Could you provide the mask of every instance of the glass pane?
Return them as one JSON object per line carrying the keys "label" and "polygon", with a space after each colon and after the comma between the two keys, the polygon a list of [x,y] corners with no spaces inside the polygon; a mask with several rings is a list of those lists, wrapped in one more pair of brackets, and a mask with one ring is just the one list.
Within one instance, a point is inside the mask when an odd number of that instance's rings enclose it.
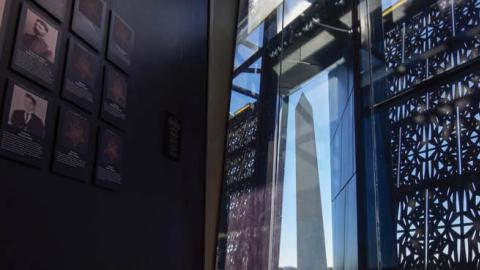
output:
{"label": "glass pane", "polygon": [[278,208],[274,208],[277,223],[274,223],[274,244],[277,237],[279,244],[278,260],[272,263],[280,269],[343,269],[346,264],[357,268],[357,243],[355,156],[353,101],[353,40],[351,34],[351,2],[295,1],[286,1],[284,5],[283,40],[287,40],[281,50],[281,60],[274,69],[280,74],[279,94],[281,99],[278,127],[280,140],[278,153],[276,183]]}
{"label": "glass pane", "polygon": [[282,232],[280,242],[280,267],[298,267],[299,260],[309,267],[304,269],[326,269],[326,265],[333,268],[332,206],[330,151],[330,139],[329,90],[328,86],[329,80],[328,71],[316,76],[310,81],[296,89],[295,93],[289,96],[286,115],[288,113],[286,132],[286,154],[284,172],[284,184],[282,214]]}
{"label": "glass pane", "polygon": [[[345,265],[357,266],[357,240],[355,141],[354,133],[352,1],[277,0],[241,0],[231,100],[217,250],[217,269],[234,269],[283,270],[300,269],[304,270],[341,268]],[[259,15],[264,20],[256,24]],[[261,12],[255,8],[265,8]]]}

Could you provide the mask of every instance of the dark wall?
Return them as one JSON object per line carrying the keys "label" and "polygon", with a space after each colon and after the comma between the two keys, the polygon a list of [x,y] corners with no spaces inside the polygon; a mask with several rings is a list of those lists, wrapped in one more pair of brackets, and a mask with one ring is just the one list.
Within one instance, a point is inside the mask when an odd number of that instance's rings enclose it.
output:
{"label": "dark wall", "polygon": [[[130,23],[136,32],[134,59],[130,75],[129,117],[125,137],[125,180],[121,189],[114,191],[99,188],[90,183],[82,183],[52,174],[48,168],[35,169],[0,157],[0,269],[201,269],[203,260],[205,126],[206,122],[207,34],[208,0],[108,0],[108,8],[116,11]],[[179,163],[166,159],[162,154],[161,143],[162,137],[161,116],[163,110],[171,111],[183,121],[182,157]],[[8,68],[15,29],[22,0],[15,0],[12,6],[4,48],[0,62],[0,76],[2,80],[17,75]],[[56,100],[59,96],[59,86],[51,94]]]}

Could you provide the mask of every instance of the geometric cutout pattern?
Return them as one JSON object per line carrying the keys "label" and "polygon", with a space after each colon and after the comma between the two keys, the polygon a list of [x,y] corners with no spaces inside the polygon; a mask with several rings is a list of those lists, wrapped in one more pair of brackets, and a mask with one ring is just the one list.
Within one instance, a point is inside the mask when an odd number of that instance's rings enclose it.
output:
{"label": "geometric cutout pattern", "polygon": [[397,255],[402,269],[474,269],[480,269],[480,72],[471,72],[454,76],[447,82],[432,86],[420,95],[400,101],[389,107],[388,112],[392,176],[396,193],[396,233]]}
{"label": "geometric cutout pattern", "polygon": [[234,123],[237,125],[229,129],[227,141],[227,153],[231,153],[235,151],[245,147],[252,143],[256,138],[256,136],[258,121],[256,117],[253,117],[245,121]]}
{"label": "geometric cutout pattern", "polygon": [[433,77],[476,58],[480,55],[480,0],[439,0],[423,11],[395,25],[384,34],[384,46],[385,64],[387,72],[386,81],[386,97],[391,97],[411,88],[425,80]]}
{"label": "geometric cutout pattern", "polygon": [[262,255],[264,245],[251,245],[251,243],[262,243],[265,234],[262,219],[265,203],[265,190],[257,187],[255,173],[257,147],[258,115],[255,104],[251,104],[250,106],[229,119],[225,158],[221,216],[217,249],[217,269],[254,269]]}
{"label": "geometric cutout pattern", "polygon": [[251,106],[231,119],[230,118],[227,139],[227,150],[225,164],[224,180],[227,185],[244,181],[244,180],[253,176],[255,171],[256,149],[256,140],[258,125],[258,118],[255,110],[253,106]]}
{"label": "geometric cutout pattern", "polygon": [[415,193],[406,195],[401,198],[398,203],[396,212],[397,216],[396,230],[397,234],[397,256],[401,264],[401,269],[413,269],[422,268],[425,264],[425,253],[426,241],[425,232],[426,213],[424,192],[417,192]]}
{"label": "geometric cutout pattern", "polygon": [[426,188],[413,192],[403,194],[398,201],[396,210],[397,252],[401,269],[480,269],[480,180],[474,180],[472,182],[432,188]]}

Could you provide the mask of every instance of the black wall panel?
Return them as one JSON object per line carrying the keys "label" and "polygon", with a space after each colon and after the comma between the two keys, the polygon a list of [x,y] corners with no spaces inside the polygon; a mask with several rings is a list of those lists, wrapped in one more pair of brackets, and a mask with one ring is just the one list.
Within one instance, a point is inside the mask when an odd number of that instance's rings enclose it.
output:
{"label": "black wall panel", "polygon": [[[49,168],[35,169],[0,157],[0,269],[201,269],[203,252],[204,196],[204,172],[206,104],[208,0],[108,0],[108,9],[119,13],[135,30],[135,46],[132,65],[129,74],[129,114],[125,135],[125,168],[124,183],[120,189],[113,191],[96,187],[93,183],[82,183],[52,174]],[[181,162],[173,162],[162,155],[162,115],[166,109],[181,119],[183,126]],[[19,76],[9,68],[14,35],[22,1],[14,0],[9,17],[5,42],[0,61],[0,80],[3,90],[6,78]],[[50,95],[55,99],[60,100],[60,82]],[[99,57],[105,58],[105,43]],[[98,109],[90,118],[98,119]],[[93,120],[97,127],[102,121]],[[56,106],[68,102],[60,101]],[[62,28],[68,31],[68,24]]]}

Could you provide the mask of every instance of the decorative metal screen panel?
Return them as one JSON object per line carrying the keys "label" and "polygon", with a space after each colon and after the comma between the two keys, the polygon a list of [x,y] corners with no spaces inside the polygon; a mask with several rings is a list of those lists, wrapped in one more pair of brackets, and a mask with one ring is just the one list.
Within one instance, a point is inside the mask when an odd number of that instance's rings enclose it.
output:
{"label": "decorative metal screen panel", "polygon": [[392,165],[392,177],[396,191],[396,205],[397,255],[402,269],[479,269],[480,265],[480,138],[480,72],[473,72],[463,75],[459,75],[445,83],[434,86],[418,96],[404,100],[390,107],[388,111]]}
{"label": "decorative metal screen panel", "polygon": [[475,58],[479,56],[480,42],[479,30],[480,12],[480,0],[440,0],[423,11],[398,23],[387,32],[384,37],[385,59],[387,74],[387,97],[393,96],[413,87],[425,80],[433,77]]}
{"label": "decorative metal screen panel", "polygon": [[258,187],[255,171],[256,162],[258,118],[254,103],[230,119],[227,138],[224,175],[223,199],[221,212],[222,220],[220,224],[220,233],[217,251],[217,269],[253,269],[259,266],[264,255],[264,246],[260,244],[256,245],[250,243],[261,243],[266,240],[262,218],[265,202],[265,190]]}

